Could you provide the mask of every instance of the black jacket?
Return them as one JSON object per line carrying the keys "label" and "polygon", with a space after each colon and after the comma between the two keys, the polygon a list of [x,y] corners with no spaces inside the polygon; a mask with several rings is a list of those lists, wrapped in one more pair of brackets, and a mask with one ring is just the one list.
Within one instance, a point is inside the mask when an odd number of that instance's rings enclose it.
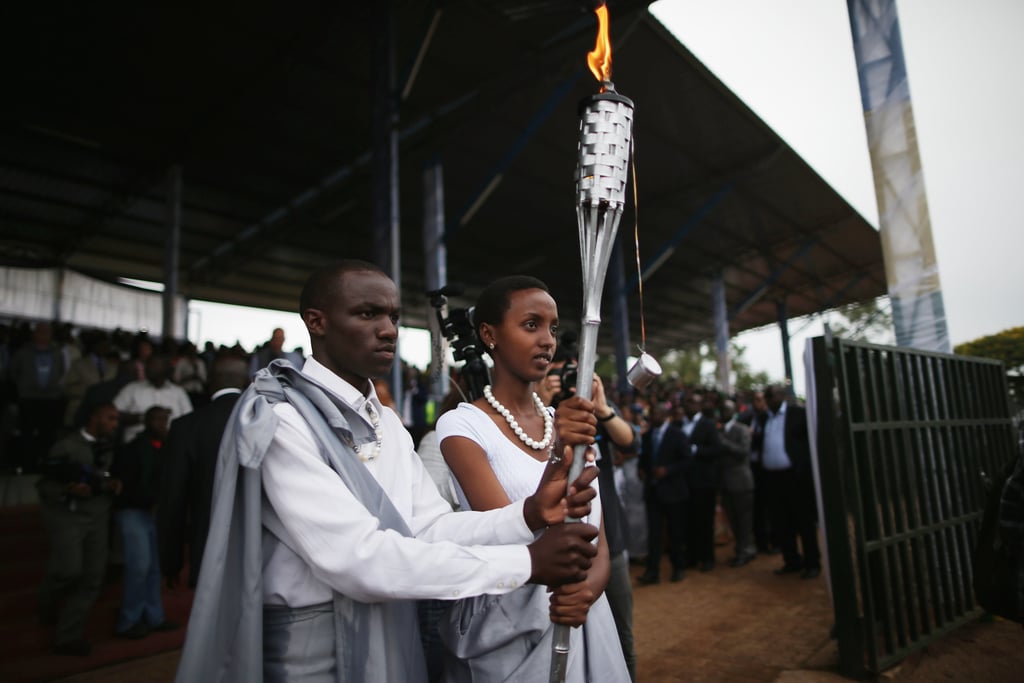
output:
{"label": "black jacket", "polygon": [[692,465],[689,469],[688,476],[688,484],[691,489],[698,489],[711,490],[716,489],[719,481],[718,462],[721,446],[720,434],[714,419],[702,416],[700,420],[696,423],[689,438],[691,443],[696,449],[691,448]]}
{"label": "black jacket", "polygon": [[[652,444],[653,434],[660,426],[649,429],[642,437],[642,449],[639,458],[638,467],[645,473],[644,488],[644,497],[647,502],[674,503],[686,501],[689,497],[689,489],[687,483],[687,471],[691,464],[689,440],[677,425],[670,424],[664,433],[657,454],[652,454]],[[660,480],[656,480],[653,473],[655,467],[667,467],[667,475]]]}
{"label": "black jacket", "polygon": [[147,431],[143,431],[130,442],[118,449],[110,474],[121,481],[122,487],[120,494],[115,498],[114,507],[120,509],[132,509],[151,510],[156,504],[160,472],[163,443],[160,439]]}
{"label": "black jacket", "polygon": [[190,551],[188,586],[195,586],[209,528],[212,493],[219,446],[225,427],[240,394],[234,393],[220,395],[213,402],[173,421],[165,450],[157,518],[158,540],[162,575],[177,576],[184,563],[184,547],[187,541]]}

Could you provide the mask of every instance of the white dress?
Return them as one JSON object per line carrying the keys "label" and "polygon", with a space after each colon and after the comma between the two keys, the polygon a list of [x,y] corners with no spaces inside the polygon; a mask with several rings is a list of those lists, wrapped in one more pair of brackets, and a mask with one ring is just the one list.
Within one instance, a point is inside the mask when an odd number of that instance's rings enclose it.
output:
{"label": "white dress", "polygon": [[[446,648],[445,683],[490,683],[519,681],[531,683],[548,679],[551,656],[551,642],[554,629],[549,616],[549,596],[546,587],[531,584],[503,596],[483,596],[454,603],[446,624],[442,622],[440,629]],[[487,413],[468,403],[461,403],[456,410],[443,414],[436,425],[439,442],[453,436],[465,437],[480,445],[511,502],[534,494],[547,464],[532,457],[505,436]],[[628,682],[629,678],[614,622],[606,597],[602,594],[591,607],[584,627],[572,629],[567,681],[582,683],[589,681]],[[592,502],[591,515],[585,520],[599,527],[601,518],[600,496]],[[472,509],[456,480],[455,485],[463,509]]]}

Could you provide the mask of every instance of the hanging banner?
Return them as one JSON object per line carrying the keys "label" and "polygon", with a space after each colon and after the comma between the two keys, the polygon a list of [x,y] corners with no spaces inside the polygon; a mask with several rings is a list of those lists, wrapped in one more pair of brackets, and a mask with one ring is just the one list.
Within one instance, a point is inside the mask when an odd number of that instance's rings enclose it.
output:
{"label": "hanging banner", "polygon": [[894,0],[847,0],[878,206],[881,239],[898,346],[949,353],[951,349],[926,196],[897,13]]}

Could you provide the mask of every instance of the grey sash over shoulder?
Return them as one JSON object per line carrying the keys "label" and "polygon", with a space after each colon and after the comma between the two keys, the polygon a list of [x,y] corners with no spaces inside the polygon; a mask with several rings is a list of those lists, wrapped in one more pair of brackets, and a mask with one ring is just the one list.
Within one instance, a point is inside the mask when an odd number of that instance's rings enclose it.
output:
{"label": "grey sash over shoulder", "polygon": [[[263,603],[262,596],[263,528],[261,518],[261,464],[278,424],[272,405],[282,401],[290,403],[309,424],[323,457],[355,497],[379,520],[381,529],[391,529],[410,537],[411,531],[381,487],[345,443],[367,444],[376,438],[371,428],[350,407],[282,359],[259,372],[234,409],[221,442],[212,504],[210,528],[183,652],[176,678],[177,683],[214,682],[260,683],[263,679]],[[418,683],[426,679],[415,605],[412,601],[366,604],[334,593],[334,614],[338,681],[368,681]]]}

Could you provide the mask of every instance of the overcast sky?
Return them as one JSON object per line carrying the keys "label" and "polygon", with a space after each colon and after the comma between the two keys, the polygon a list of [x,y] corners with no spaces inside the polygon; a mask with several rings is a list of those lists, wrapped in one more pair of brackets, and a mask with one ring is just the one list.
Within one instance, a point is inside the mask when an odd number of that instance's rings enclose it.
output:
{"label": "overcast sky", "polygon": [[[903,0],[897,3],[916,125],[950,335],[954,344],[1024,324],[1024,281],[1022,223],[1015,201],[1024,193],[1024,92],[1020,70],[1024,65],[1024,0]],[[651,11],[714,73],[774,129],[874,226],[878,221],[846,3],[841,0],[659,0]],[[309,344],[297,314],[269,313],[242,324],[237,316],[204,304],[191,320],[191,330],[203,340],[232,341],[241,334],[244,344],[267,338],[273,325],[286,326],[289,346]],[[740,336],[755,369],[765,369],[775,378],[782,377],[782,352],[776,327]],[[821,324],[791,321],[792,347],[797,391],[803,394],[802,339],[821,332]],[[421,347],[410,337],[405,348]]]}
{"label": "overcast sky", "polygon": [[[897,3],[910,89],[950,336],[954,344],[1024,324],[1024,243],[1021,214],[1016,205],[1024,178],[1024,91],[1020,71],[1024,64],[1024,3],[1019,0],[902,0]],[[661,0],[650,7],[653,13],[714,73],[774,129],[873,225],[879,225],[846,2],[838,0]],[[781,349],[777,328],[740,336],[752,361],[778,378],[782,374]],[[802,391],[801,358],[804,334],[792,341],[797,390]],[[806,328],[806,333],[821,334],[817,323]],[[791,333],[805,323],[791,322]]]}

